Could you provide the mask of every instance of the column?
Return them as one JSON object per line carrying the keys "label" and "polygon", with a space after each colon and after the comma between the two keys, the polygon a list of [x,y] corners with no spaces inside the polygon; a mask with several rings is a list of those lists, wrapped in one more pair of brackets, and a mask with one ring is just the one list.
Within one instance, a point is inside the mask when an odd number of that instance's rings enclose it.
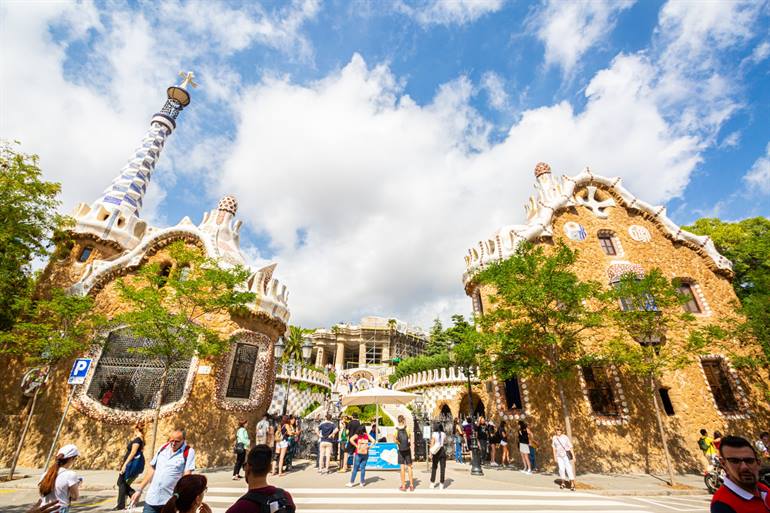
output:
{"label": "column", "polygon": [[315,362],[315,366],[318,367],[324,367],[323,359],[324,357],[324,347],[319,345],[317,348],[317,350]]}
{"label": "column", "polygon": [[335,368],[339,371],[344,370],[344,343],[341,341],[337,341],[336,345],[335,364]]}
{"label": "column", "polygon": [[358,359],[360,368],[361,367],[365,367],[366,365],[366,344],[363,340],[359,344],[359,357]]}

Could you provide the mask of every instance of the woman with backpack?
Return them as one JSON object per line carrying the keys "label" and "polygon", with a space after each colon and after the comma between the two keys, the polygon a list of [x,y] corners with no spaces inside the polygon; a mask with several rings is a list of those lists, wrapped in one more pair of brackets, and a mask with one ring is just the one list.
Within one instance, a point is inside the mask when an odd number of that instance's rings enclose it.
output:
{"label": "woman with backpack", "polygon": [[70,509],[70,502],[79,499],[79,486],[83,480],[69,469],[79,455],[79,452],[75,445],[69,444],[62,447],[58,452],[53,462],[47,471],[39,480],[38,487],[43,504],[58,502],[60,506],[58,513],[68,513]]}
{"label": "woman with backpack", "polygon": [[408,469],[409,485],[409,490],[414,492],[414,483],[412,461],[411,445],[405,421],[405,417],[402,414],[397,417],[398,423],[394,435],[394,441],[397,445],[398,455],[398,460],[400,467],[400,473],[401,485],[399,489],[406,492],[407,488],[406,474]]}
{"label": "woman with backpack", "polygon": [[144,443],[144,424],[138,421],[134,426],[133,435],[128,442],[126,451],[117,481],[118,491],[118,495],[117,504],[114,510],[124,510],[126,506],[126,498],[131,497],[134,493],[131,483],[144,471],[145,461],[143,454]]}
{"label": "woman with backpack", "polygon": [[430,452],[432,456],[432,466],[430,483],[430,488],[436,488],[436,470],[440,465],[440,476],[439,489],[444,489],[444,485],[446,465],[446,448],[445,450],[446,435],[444,431],[443,424],[438,422],[431,436]]}
{"label": "woman with backpack", "polygon": [[287,451],[289,447],[289,440],[290,436],[293,436],[293,429],[289,422],[289,417],[285,415],[281,419],[281,423],[279,428],[276,433],[276,449],[278,456],[278,462],[274,474],[280,477],[284,474],[283,469]]}
{"label": "woman with backpack", "polygon": [[234,448],[234,452],[236,456],[236,460],[233,471],[233,480],[237,480],[242,479],[240,471],[245,461],[246,452],[250,449],[250,441],[247,429],[246,430],[247,419],[241,418],[239,421],[239,426],[236,431]]}
{"label": "woman with backpack", "polygon": [[174,491],[171,497],[163,507],[160,513],[212,513],[211,509],[207,504],[203,502],[204,495],[207,488],[207,478],[199,474],[182,476],[174,487]]}
{"label": "woman with backpack", "polygon": [[365,485],[365,469],[369,454],[370,447],[376,444],[376,440],[368,434],[365,426],[360,426],[358,432],[350,439],[350,443],[355,447],[352,472],[350,480],[345,486],[350,487],[355,486],[355,481],[357,473],[360,469],[361,474],[360,483],[363,488]]}

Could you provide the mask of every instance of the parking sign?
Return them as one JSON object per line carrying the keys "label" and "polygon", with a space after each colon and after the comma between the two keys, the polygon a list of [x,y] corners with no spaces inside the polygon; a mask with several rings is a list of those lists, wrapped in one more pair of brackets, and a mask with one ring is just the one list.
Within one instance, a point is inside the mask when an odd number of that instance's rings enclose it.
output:
{"label": "parking sign", "polygon": [[79,385],[84,383],[84,382],[92,361],[92,359],[86,358],[77,358],[73,366],[68,380],[68,384],[73,385]]}

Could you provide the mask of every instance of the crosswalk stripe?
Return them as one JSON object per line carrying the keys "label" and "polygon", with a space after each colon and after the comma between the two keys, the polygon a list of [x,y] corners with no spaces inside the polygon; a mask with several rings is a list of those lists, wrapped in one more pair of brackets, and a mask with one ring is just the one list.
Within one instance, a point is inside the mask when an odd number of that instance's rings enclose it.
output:
{"label": "crosswalk stripe", "polygon": [[[519,509],[482,509],[472,508],[473,513],[522,513],[522,511],[530,511],[538,513],[568,513],[571,511],[577,512],[581,510],[569,509],[529,509],[525,510]],[[393,511],[397,511],[400,513],[445,513],[452,510],[442,509],[403,509],[395,510],[373,509],[366,504],[368,511],[377,512],[377,513]],[[584,513],[650,513],[650,510],[623,508],[625,509],[600,509],[582,510]],[[314,513],[338,513],[341,511],[346,511],[338,508],[328,509],[303,508],[303,511],[311,511]],[[228,508],[212,508],[212,513],[225,513]],[[366,505],[359,505],[358,512]],[[454,510],[455,511],[466,511],[464,510]]]}
{"label": "crosswalk stripe", "polygon": [[[554,506],[622,506],[627,504],[619,501],[569,498],[561,499],[542,499],[534,497],[531,498],[513,498],[493,499],[479,498],[467,499],[463,501],[469,505],[482,506],[531,505]],[[376,499],[378,505],[402,505],[406,506],[427,505],[457,505],[462,499],[450,497],[446,498],[442,497],[431,498],[406,496],[402,498],[381,497]],[[361,497],[293,497],[295,504],[300,505],[361,505]],[[206,496],[206,503],[230,503],[234,502],[232,497],[212,496]]]}
{"label": "crosswalk stripe", "polygon": [[[558,497],[595,497],[597,495],[583,492],[553,491],[548,491],[497,490],[447,488],[443,490],[423,488],[419,488],[411,492],[402,492],[397,488],[362,488],[358,486],[352,489],[346,488],[343,483],[339,488],[320,489],[312,488],[286,488],[293,496],[310,495],[314,496],[325,495],[353,494],[357,495],[364,494],[370,495],[391,494],[406,496],[430,494],[435,495],[439,494],[444,495],[495,496],[508,496],[515,497],[519,496]],[[212,493],[231,495],[245,494],[246,487],[240,489],[225,487],[209,487],[207,492]]]}

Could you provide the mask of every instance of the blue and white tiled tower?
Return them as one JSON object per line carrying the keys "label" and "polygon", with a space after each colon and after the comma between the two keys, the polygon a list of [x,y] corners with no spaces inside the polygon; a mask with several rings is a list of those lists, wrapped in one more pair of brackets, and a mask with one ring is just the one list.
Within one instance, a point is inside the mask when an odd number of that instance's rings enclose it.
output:
{"label": "blue and white tiled tower", "polygon": [[131,249],[137,245],[144,235],[147,225],[139,216],[145,194],[153,171],[168,137],[176,127],[176,119],[181,111],[191,102],[187,86],[196,87],[193,72],[180,73],[184,80],[177,86],[172,86],[167,89],[167,100],[162,109],[151,118],[150,127],[139,146],[115,179],[99,198],[91,204],[81,203],[75,208],[74,217],[76,221],[75,233],[86,234],[108,243],[116,243],[123,249]]}

